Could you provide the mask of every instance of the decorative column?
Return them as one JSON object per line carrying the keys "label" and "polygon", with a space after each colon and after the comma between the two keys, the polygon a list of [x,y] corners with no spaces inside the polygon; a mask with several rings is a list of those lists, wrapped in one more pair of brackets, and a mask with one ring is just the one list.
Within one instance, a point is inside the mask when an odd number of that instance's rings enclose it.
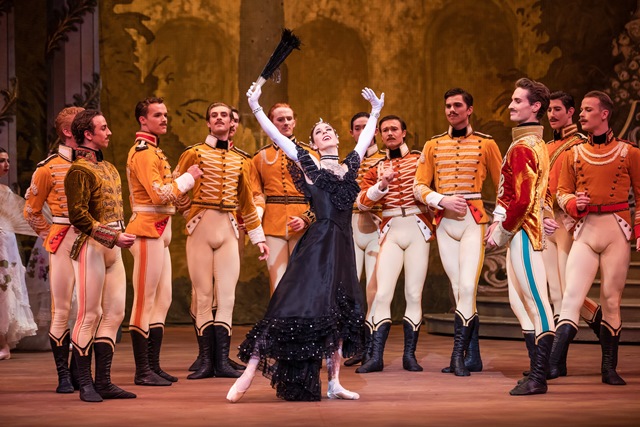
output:
{"label": "decorative column", "polygon": [[53,127],[55,117],[62,108],[72,105],[90,108],[98,109],[100,104],[99,18],[98,14],[97,0],[49,0],[47,4],[48,8],[48,15],[55,17],[49,21],[47,46],[45,51],[49,73],[47,97],[47,124],[49,128]]}
{"label": "decorative column", "polygon": [[[245,98],[245,94],[252,82],[258,78],[262,69],[280,40],[281,33],[284,26],[284,6],[282,0],[242,0],[240,11],[240,40],[239,71],[238,81],[239,87],[239,95],[238,108],[243,116],[253,117]],[[269,89],[262,95],[261,104],[267,109],[276,102],[288,102],[288,96],[286,64],[281,67],[281,80],[279,85],[270,85]],[[243,122],[254,130],[260,127],[252,120],[253,126],[248,121]]]}
{"label": "decorative column", "polygon": [[14,20],[14,7],[13,0],[0,0],[0,65],[0,94],[2,98],[0,102],[0,147],[6,149],[14,166],[10,169],[9,174],[0,178],[0,182],[13,188],[17,181],[17,160],[16,137],[15,109],[18,93],[18,84],[15,74],[15,43]]}

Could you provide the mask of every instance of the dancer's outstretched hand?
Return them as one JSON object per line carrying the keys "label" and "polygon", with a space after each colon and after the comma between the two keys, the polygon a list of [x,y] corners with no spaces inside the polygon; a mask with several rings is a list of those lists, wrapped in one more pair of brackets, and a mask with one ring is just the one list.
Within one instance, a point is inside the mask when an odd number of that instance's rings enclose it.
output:
{"label": "dancer's outstretched hand", "polygon": [[379,112],[384,105],[384,93],[381,93],[380,98],[378,98],[373,90],[369,88],[365,87],[361,92],[364,99],[371,103],[372,111]]}
{"label": "dancer's outstretched hand", "polygon": [[246,94],[250,108],[253,110],[260,107],[259,103],[259,99],[261,95],[261,86],[256,84],[254,81]]}
{"label": "dancer's outstretched hand", "polygon": [[267,246],[265,242],[261,242],[257,244],[261,254],[259,257],[259,260],[264,260],[268,259],[270,251],[269,247]]}

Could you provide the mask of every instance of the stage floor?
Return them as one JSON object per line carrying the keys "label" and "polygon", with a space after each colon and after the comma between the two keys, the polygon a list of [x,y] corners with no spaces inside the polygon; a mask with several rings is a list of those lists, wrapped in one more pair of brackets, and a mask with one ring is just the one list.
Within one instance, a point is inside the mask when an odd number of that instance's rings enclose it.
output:
{"label": "stage floor", "polygon": [[[128,333],[116,349],[112,379],[118,385],[137,394],[137,399],[86,403],[79,400],[78,393],[63,395],[54,393],[57,380],[51,353],[13,352],[11,360],[0,361],[0,426],[190,426],[194,425],[235,426],[426,426],[539,426],[543,425],[598,426],[640,425],[640,345],[620,346],[618,371],[629,385],[617,387],[602,384],[600,377],[600,346],[593,344],[573,344],[569,354],[569,376],[551,381],[548,394],[535,396],[513,397],[508,394],[528,364],[524,342],[515,340],[480,340],[485,371],[466,378],[440,373],[440,369],[448,364],[452,343],[452,337],[422,334],[416,354],[425,371],[416,373],[403,371],[401,360],[403,342],[401,326],[392,327],[385,354],[386,368],[382,373],[356,374],[353,368],[342,367],[341,375],[342,385],[361,394],[359,401],[286,402],[278,400],[265,377],[257,376],[252,387],[238,404],[228,404],[224,398],[234,379],[186,380],[187,368],[196,356],[197,346],[192,327],[167,327],[162,357],[163,369],[179,377],[180,381],[169,387],[142,387],[133,384],[134,362]],[[248,327],[235,327],[232,345],[235,349],[247,331]],[[323,369],[323,392],[326,392],[326,370]]]}

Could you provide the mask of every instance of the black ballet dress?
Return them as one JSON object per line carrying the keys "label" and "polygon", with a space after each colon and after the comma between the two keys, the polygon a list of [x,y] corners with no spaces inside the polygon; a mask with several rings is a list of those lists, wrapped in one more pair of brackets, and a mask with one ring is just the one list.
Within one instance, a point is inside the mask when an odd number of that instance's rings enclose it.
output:
{"label": "black ballet dress", "polygon": [[343,160],[349,169],[341,179],[328,170],[318,168],[307,151],[298,147],[298,158],[301,168],[314,184],[309,184],[296,166],[291,169],[295,183],[309,199],[316,218],[294,248],[286,270],[271,299],[264,318],[255,324],[240,347],[238,357],[246,363],[253,355],[260,358],[258,367],[276,390],[277,397],[293,401],[318,401],[322,397],[319,373],[323,360],[336,352],[341,339],[343,355],[348,357],[363,349],[365,304],[363,294],[357,278],[351,220],[353,204],[359,192],[356,180],[360,159],[354,150]]}

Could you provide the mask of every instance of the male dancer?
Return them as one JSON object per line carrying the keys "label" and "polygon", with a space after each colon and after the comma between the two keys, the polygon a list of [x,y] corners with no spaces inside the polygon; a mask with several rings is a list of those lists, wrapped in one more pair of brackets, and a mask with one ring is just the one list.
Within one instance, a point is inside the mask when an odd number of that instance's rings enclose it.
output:
{"label": "male dancer", "polygon": [[454,323],[454,344],[449,367],[442,369],[443,373],[453,373],[457,376],[469,376],[471,372],[482,371],[478,337],[479,321],[476,309],[476,298],[477,286],[484,259],[484,234],[489,218],[484,209],[481,192],[485,177],[489,174],[494,184],[498,186],[502,159],[498,146],[491,137],[473,130],[469,123],[473,108],[473,96],[461,88],[453,88],[444,93],[445,114],[450,126],[447,132],[433,137],[425,144],[417,169],[414,190],[416,198],[436,210],[435,221],[439,252],[445,270],[450,280],[456,304]]}
{"label": "male dancer", "polygon": [[378,261],[386,266],[376,270],[377,289],[372,307],[371,323],[373,324],[371,358],[355,371],[359,373],[382,371],[384,366],[383,357],[384,349],[391,325],[390,307],[398,278],[404,264],[405,274],[405,291],[406,309],[403,321],[404,341],[403,368],[410,371],[422,371],[423,369],[417,362],[415,354],[422,317],[422,294],[428,266],[430,242],[433,238],[432,233],[432,222],[427,206],[415,199],[413,189],[419,156],[419,152],[411,152],[405,142],[406,132],[406,124],[401,118],[392,115],[383,117],[379,122],[379,129],[383,142],[387,149],[386,158],[366,173],[361,184],[361,191],[357,199],[359,210],[366,211],[371,209],[376,205],[382,205],[381,241]]}
{"label": "male dancer", "polygon": [[536,335],[535,347],[529,375],[510,391],[510,395],[526,395],[546,393],[549,356],[554,337],[554,324],[548,296],[545,268],[541,253],[544,243],[544,233],[552,231],[558,226],[552,218],[542,218],[545,207],[550,210],[550,200],[546,200],[549,166],[549,159],[542,135],[544,129],[539,123],[549,104],[549,91],[543,84],[523,77],[517,81],[509,108],[511,120],[519,124],[513,130],[513,141],[508,150],[502,165],[500,184],[494,216],[494,221],[487,231],[485,238],[487,249],[508,244],[507,269],[510,302],[524,330],[533,329]]}
{"label": "male dancer", "polygon": [[[73,159],[73,151],[77,146],[71,131],[71,124],[77,113],[85,109],[80,107],[67,107],[60,111],[55,120],[55,128],[60,141],[57,153],[53,154],[38,164],[32,178],[31,184],[25,195],[24,217],[36,233],[43,238],[45,250],[49,251],[49,277],[51,297],[51,322],[49,334],[51,347],[58,375],[57,393],[73,393],[75,378],[72,377],[69,365],[70,332],[68,326],[74,286],[74,276],[72,262],[69,254],[75,238],[75,233],[68,233],[70,227],[67,198],[64,189],[64,179]],[[51,210],[53,224],[49,224],[42,213],[45,201]]]}
{"label": "male dancer", "polygon": [[[70,253],[74,270],[78,305],[78,315],[72,336],[73,351],[77,367],[81,401],[96,402],[112,398],[135,398],[135,394],[123,390],[111,383],[110,375],[117,331],[124,317],[125,306],[126,278],[120,248],[128,248],[132,246],[137,236],[124,232],[123,211],[120,176],[115,166],[104,160],[102,150],[107,148],[111,134],[104,117],[99,111],[87,110],[78,113],[72,122],[71,131],[78,145],[75,152],[75,159],[65,178],[64,187],[68,202],[70,224],[81,233],[76,238]],[[91,349],[95,352],[96,366],[95,385],[91,378]]]}
{"label": "male dancer", "polygon": [[[185,196],[178,202],[178,209],[185,214],[187,221],[187,262],[196,301],[196,326],[201,363],[199,369],[186,378],[197,379],[213,377],[237,377],[241,375],[229,365],[228,358],[232,326],[232,316],[240,265],[236,211],[240,208],[250,241],[259,247],[262,261],[268,257],[269,251],[255,206],[252,201],[252,195],[249,179],[249,163],[246,158],[229,149],[228,138],[232,111],[228,105],[218,102],[207,107],[206,120],[210,133],[204,142],[187,148],[180,158],[175,174],[181,174],[193,165],[199,165],[203,172],[202,177],[196,180],[191,201]],[[215,290],[218,307],[214,321],[212,314],[213,292],[212,279],[215,279]]]}
{"label": "male dancer", "polygon": [[[228,140],[230,149],[250,160],[251,156],[247,153],[239,149],[233,142],[233,138],[237,131],[240,120],[239,112],[235,107],[231,107],[231,117]],[[244,250],[244,245],[246,233],[246,229],[241,214],[239,207],[236,213],[238,228],[238,248],[240,260],[242,262]],[[190,312],[196,332],[197,337],[196,316],[197,309],[195,293],[192,288],[192,299],[190,308]],[[196,359],[191,365],[188,370],[193,372],[200,369],[202,356],[199,352]],[[236,370],[244,370],[245,366],[234,361],[233,359],[229,358],[228,362],[231,367]],[[215,282],[214,287],[212,310],[212,315],[214,319],[217,311],[217,304],[215,288]],[[250,167],[253,168],[252,164],[249,163]]]}
{"label": "male dancer", "polygon": [[[291,252],[307,227],[313,221],[313,215],[310,211],[302,193],[296,188],[289,171],[290,160],[283,154],[278,146],[272,143],[257,151],[252,159],[253,167],[251,173],[251,184],[254,194],[254,201],[262,222],[266,238],[266,242],[270,249],[270,255],[267,261],[267,267],[269,274],[271,295],[273,293],[286,269]],[[295,113],[287,103],[276,103],[270,109],[267,115],[282,134],[306,149],[311,149],[295,139],[294,133],[296,122]]]}
{"label": "male dancer", "polygon": [[[547,240],[547,246],[543,251],[551,299],[554,311],[554,320],[558,320],[561,311],[563,293],[566,286],[566,262],[573,240],[567,225],[571,228],[576,223],[573,219],[562,211],[556,201],[557,186],[564,158],[573,146],[584,143],[588,140],[583,134],[579,133],[577,125],[573,123],[573,115],[575,111],[575,102],[573,97],[566,92],[556,91],[551,94],[549,107],[547,113],[550,125],[554,132],[554,140],[547,142],[550,160],[549,190],[553,199],[554,216],[559,227]],[[579,313],[598,337],[599,336],[602,314],[600,305],[587,297]]]}
{"label": "male dancer", "polygon": [[[573,235],[574,241],[567,260],[566,275],[567,286],[565,290],[552,359],[566,360],[569,344],[576,335],[580,309],[594,279],[599,266],[601,271],[601,287],[602,321],[600,329],[600,342],[602,351],[601,382],[612,385],[626,385],[625,381],[617,374],[618,347],[621,328],[620,303],[629,266],[630,254],[629,242],[633,236],[640,236],[640,211],[636,210],[635,218],[632,223],[628,202],[628,192],[631,188],[637,201],[640,196],[640,150],[629,143],[615,137],[609,126],[609,121],[614,110],[614,104],[608,95],[599,91],[591,91],[585,95],[581,105],[580,121],[583,130],[588,131],[588,143],[575,146],[565,158],[558,186],[557,196],[560,207],[577,222]],[[636,243],[636,250],[640,250],[640,238]]]}
{"label": "male dancer", "polygon": [[[344,366],[351,366],[359,363],[368,360],[371,343],[372,324],[371,319],[373,302],[377,288],[375,268],[379,250],[378,235],[378,225],[382,206],[378,205],[367,212],[361,212],[355,202],[353,210],[352,223],[356,261],[357,276],[360,278],[364,269],[366,281],[367,316],[365,322],[365,351],[361,354],[357,354],[344,362]],[[385,157],[378,148],[374,137],[361,163],[358,173],[357,181],[360,186],[365,173]],[[356,143],[370,116],[368,112],[360,112],[352,117],[350,124],[350,133],[355,143]]]}
{"label": "male dancer", "polygon": [[181,176],[173,179],[167,158],[160,147],[159,136],[167,133],[167,108],[162,98],[150,97],[137,103],[134,114],[140,126],[134,144],[129,152],[127,162],[127,175],[133,215],[125,231],[138,236],[131,249],[134,260],[133,284],[134,296],[129,326],[136,367],[134,381],[136,385],[155,386],[167,386],[179,379],[161,370],[160,365],[160,352],[164,331],[164,323],[172,300],[170,243],[171,239],[171,217],[175,212],[174,203],[191,188],[203,172],[194,164]]}

